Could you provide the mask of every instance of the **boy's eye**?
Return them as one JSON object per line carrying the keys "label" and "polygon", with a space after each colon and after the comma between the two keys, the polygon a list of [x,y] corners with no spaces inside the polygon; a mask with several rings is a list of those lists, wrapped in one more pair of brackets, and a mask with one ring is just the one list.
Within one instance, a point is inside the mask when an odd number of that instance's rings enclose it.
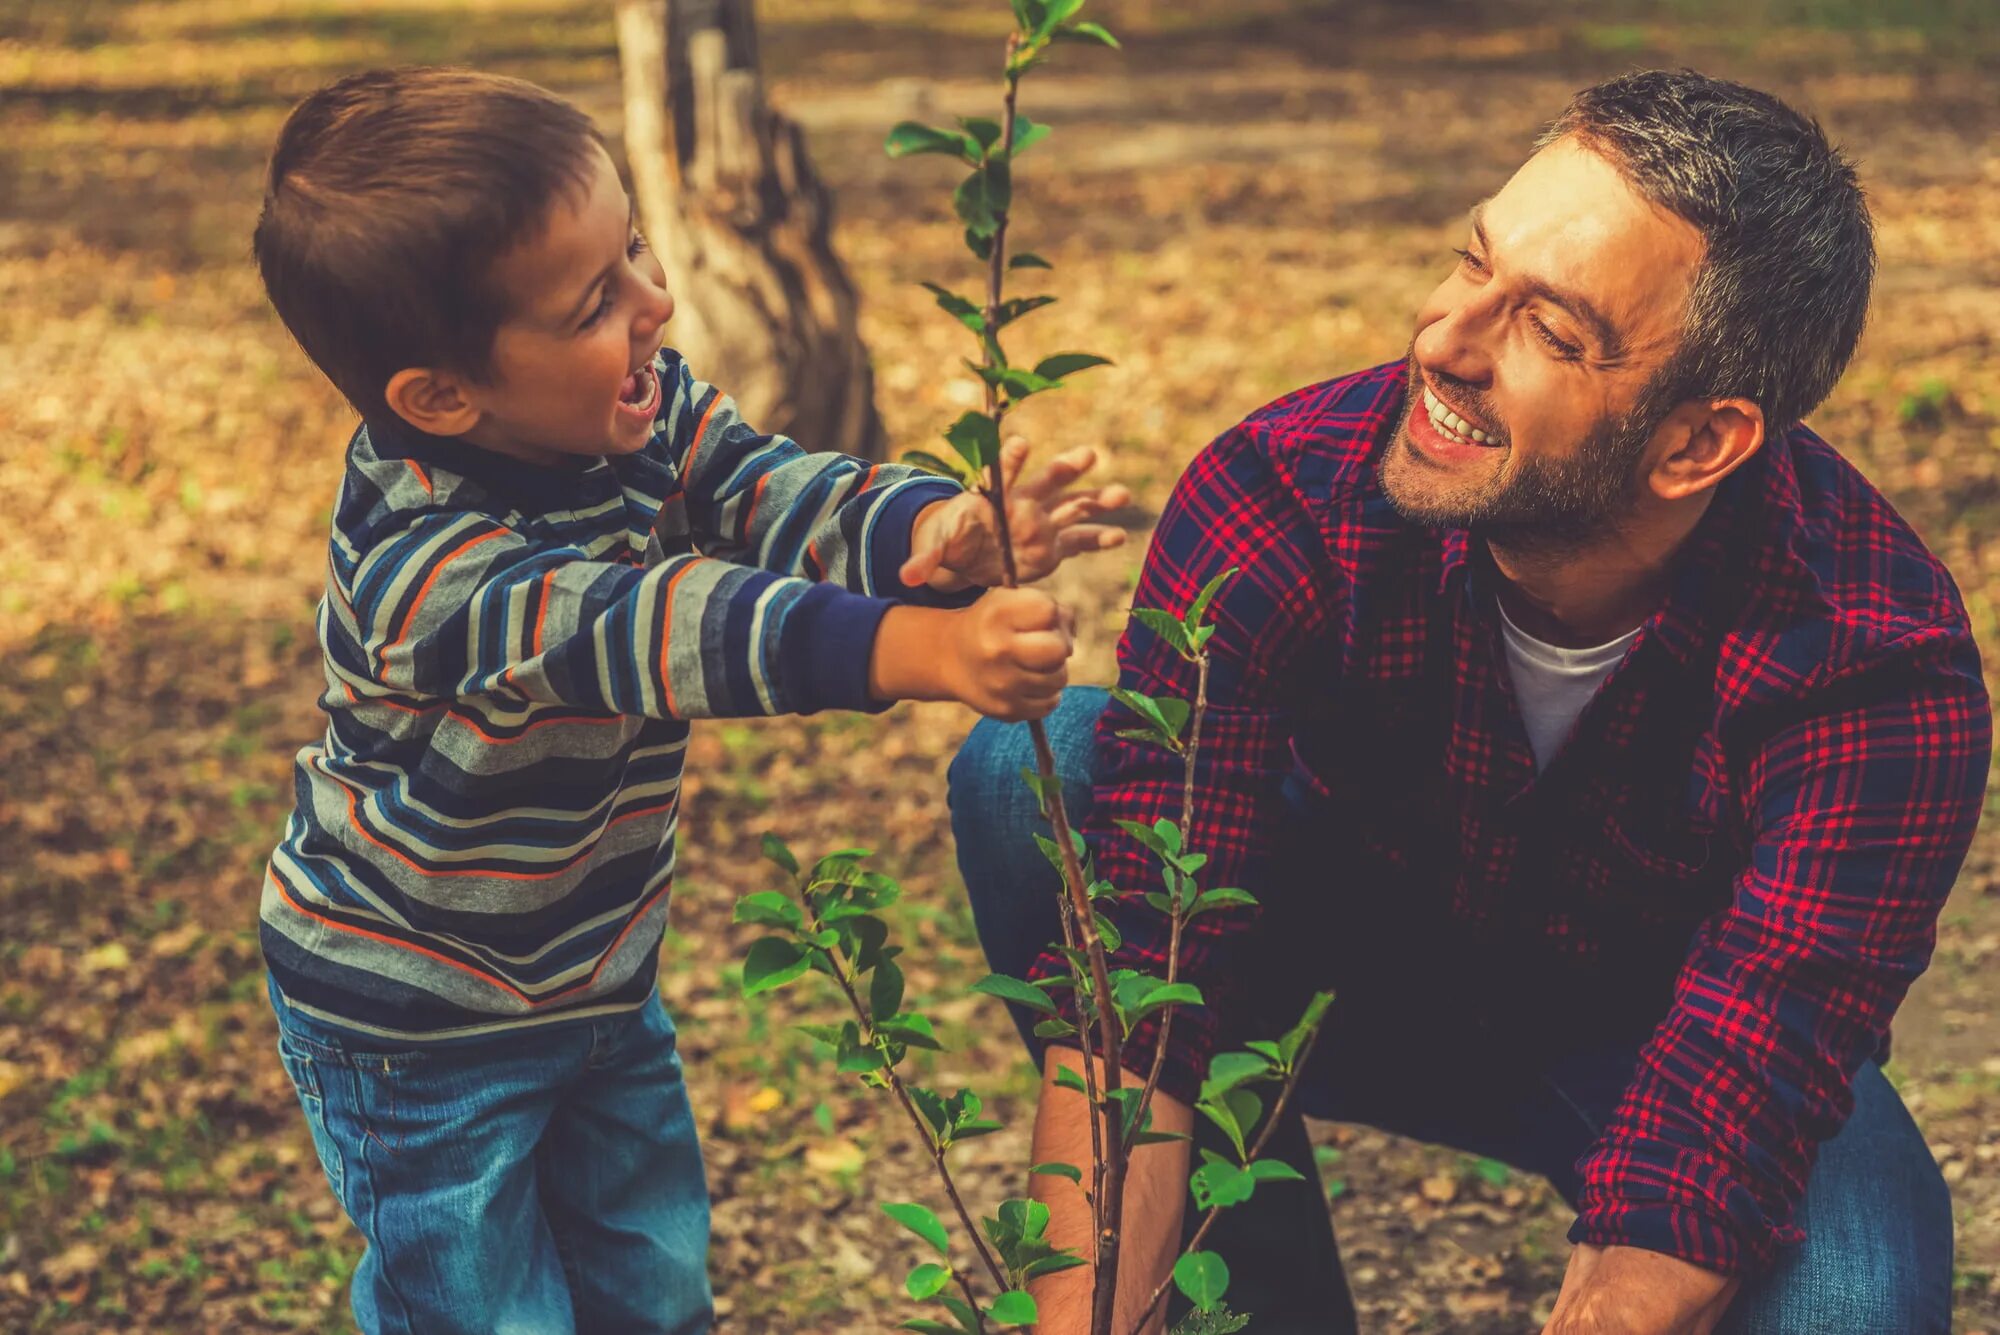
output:
{"label": "boy's eye", "polygon": [[614,302],[614,286],[608,281],[604,286],[602,296],[594,309],[579,325],[579,330],[586,330],[593,327],[609,312]]}
{"label": "boy's eye", "polygon": [[1472,273],[1484,273],[1485,265],[1479,257],[1469,250],[1460,248],[1453,248],[1453,253],[1459,256],[1462,266]]}
{"label": "boy's eye", "polygon": [[648,249],[648,244],[642,233],[635,231],[628,247],[628,255],[635,257]]}

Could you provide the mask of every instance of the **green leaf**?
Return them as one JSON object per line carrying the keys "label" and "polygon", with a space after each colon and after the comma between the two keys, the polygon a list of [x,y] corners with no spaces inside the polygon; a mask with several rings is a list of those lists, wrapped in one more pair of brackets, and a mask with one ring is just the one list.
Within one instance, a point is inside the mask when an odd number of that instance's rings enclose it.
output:
{"label": "green leaf", "polygon": [[[1150,1126],[1134,1133],[1128,1139],[1127,1143],[1134,1148],[1146,1145],[1182,1141],[1189,1141],[1193,1138],[1188,1133],[1153,1130]],[[1147,1114],[1149,1123],[1151,1118],[1151,1109]]]}
{"label": "green leaf", "polygon": [[947,1296],[940,1296],[938,1300],[957,1320],[964,1331],[971,1335],[979,1329],[978,1315],[972,1307],[962,1300]]}
{"label": "green leaf", "polygon": [[1275,1159],[1260,1159],[1247,1166],[1247,1173],[1260,1182],[1287,1181],[1303,1181],[1307,1180],[1300,1172],[1287,1162]]}
{"label": "green leaf", "polygon": [[1061,1272],[1088,1264],[1081,1257],[1073,1254],[1056,1254],[1036,1260],[1023,1267],[1021,1272],[1023,1280],[1030,1280],[1049,1274]]}
{"label": "green leaf", "polygon": [[1213,1309],[1226,1291],[1229,1280],[1228,1266],[1219,1255],[1209,1252],[1191,1252],[1181,1257],[1174,1267],[1174,1279],[1181,1292],[1198,1308],[1205,1311]]}
{"label": "green leaf", "polygon": [[1008,300],[998,307],[993,325],[995,330],[1007,327],[1029,313],[1055,303],[1057,299],[1053,296],[1042,295]]}
{"label": "green leaf", "polygon": [[942,1046],[936,1038],[933,1024],[927,1016],[917,1013],[907,1013],[876,1021],[876,1032],[891,1040],[909,1046],[941,1051]]}
{"label": "green leaf", "polygon": [[968,411],[945,433],[945,437],[975,471],[982,470],[994,464],[998,457],[1000,447],[998,426],[992,417],[977,411]]}
{"label": "green leaf", "polygon": [[994,381],[1007,392],[1011,399],[1016,402],[1059,387],[1059,383],[1045,378],[1033,372],[1017,368],[998,369],[993,376]]}
{"label": "green leaf", "polygon": [[1190,1191],[1197,1206],[1202,1209],[1225,1208],[1250,1200],[1258,1181],[1250,1172],[1218,1157],[1207,1162],[1190,1174]]}
{"label": "green leaf", "polygon": [[1265,1058],[1272,1064],[1282,1063],[1282,1055],[1277,1043],[1267,1040],[1250,1040],[1245,1043],[1246,1048],[1257,1055]]}
{"label": "green leaf", "polygon": [[1017,157],[1027,149],[1046,138],[1052,132],[1049,125],[1035,122],[1024,116],[1016,116],[1011,156]]}
{"label": "green leaf", "polygon": [[964,1140],[995,1133],[1003,1129],[1000,1122],[989,1119],[976,1119],[965,1122],[954,1129],[953,1136],[955,1140]]}
{"label": "green leaf", "polygon": [[1122,946],[1123,942],[1122,933],[1114,923],[1102,914],[1093,912],[1093,919],[1105,951],[1116,953]]}
{"label": "green leaf", "polygon": [[1043,1236],[1050,1216],[1049,1207],[1041,1202],[1030,1199],[1015,1198],[1003,1202],[998,1211],[1001,1220],[1013,1237],[1021,1239],[1035,1239]]}
{"label": "green leaf", "polygon": [[1235,566],[1219,573],[1208,581],[1189,607],[1183,621],[1190,632],[1203,624],[1209,607],[1221,590],[1239,571]]}
{"label": "green leaf", "polygon": [[925,281],[920,284],[934,295],[940,308],[951,314],[973,331],[978,332],[985,328],[983,309],[969,299],[937,284]]}
{"label": "green leaf", "polygon": [[1045,12],[1044,0],[1010,0],[1017,21],[1022,29],[1032,33],[1041,25]]}
{"label": "green leaf", "polygon": [[799,876],[800,864],[785,842],[774,833],[766,832],[761,836],[761,850],[764,857],[780,867],[793,877]]}
{"label": "green leaf", "polygon": [[1060,380],[1084,370],[1096,367],[1114,365],[1109,359],[1083,352],[1065,352],[1051,355],[1036,364],[1035,373],[1052,380]]}
{"label": "green leaf", "polygon": [[1200,1097],[1204,1099],[1216,1098],[1249,1081],[1268,1078],[1274,1074],[1271,1061],[1257,1054],[1246,1052],[1226,1052],[1215,1055],[1210,1061],[1207,1076],[1201,1087]]}
{"label": "green leaf", "polygon": [[978,146],[964,134],[928,126],[912,121],[903,121],[894,126],[885,139],[885,150],[890,157],[899,158],[934,152],[975,162],[979,155]]}
{"label": "green leaf", "polygon": [[946,1267],[933,1263],[924,1263],[911,1271],[906,1281],[906,1289],[912,1299],[920,1301],[933,1297],[951,1282],[951,1273]]}
{"label": "green leaf", "polygon": [[1190,911],[1190,915],[1233,906],[1254,906],[1258,903],[1257,899],[1246,891],[1233,887],[1223,887],[1205,892],[1196,899]]}
{"label": "green leaf", "polygon": [[902,455],[899,462],[932,474],[948,478],[970,488],[976,484],[970,480],[963,466],[947,461],[932,453],[919,450],[909,450]]}
{"label": "green leaf", "polygon": [[1034,1165],[1031,1169],[1031,1175],[1044,1175],[1062,1177],[1080,1185],[1082,1180],[1082,1171],[1077,1166],[1066,1163],[1051,1162]]}
{"label": "green leaf", "polygon": [[882,1205],[883,1212],[930,1244],[941,1254],[948,1255],[948,1237],[942,1224],[933,1212],[921,1204],[889,1202]]}
{"label": "green leaf", "polygon": [[1050,1015],[1057,1014],[1057,1008],[1044,990],[1025,981],[1001,974],[991,974],[972,986],[972,991],[989,995]]}
{"label": "green leaf", "polygon": [[871,1015],[876,1017],[893,1016],[900,1010],[905,990],[905,978],[899,967],[892,962],[883,962],[874,970],[870,982],[869,1002]]}
{"label": "green leaf", "polygon": [[1204,1005],[1202,994],[1195,985],[1182,982],[1162,983],[1144,994],[1135,1011],[1134,1018],[1141,1017],[1170,1005]]}
{"label": "green leaf", "polygon": [[1187,1313],[1170,1331],[1168,1335],[1237,1335],[1248,1328],[1250,1320],[1249,1316],[1235,1313],[1224,1302],[1211,1311],[1194,1310]]}
{"label": "green leaf", "polygon": [[959,117],[959,124],[965,132],[965,136],[974,142],[982,153],[998,142],[1002,134],[1002,127],[1000,123],[989,118],[979,117]]}
{"label": "green leaf", "polygon": [[1081,1093],[1088,1094],[1088,1089],[1080,1072],[1074,1068],[1064,1065],[1057,1068],[1055,1083],[1058,1087],[1071,1089]]}
{"label": "green leaf", "polygon": [[1115,49],[1120,49],[1120,43],[1108,30],[1098,23],[1086,21],[1056,31],[1051,34],[1052,39],[1059,41],[1080,41],[1091,42]]}
{"label": "green leaf", "polygon": [[953,1119],[947,1109],[945,1102],[936,1092],[925,1087],[911,1084],[905,1088],[934,1135],[942,1138],[950,1131]]}
{"label": "green leaf", "polygon": [[1334,998],[1330,991],[1322,991],[1314,995],[1299,1023],[1279,1040],[1279,1047],[1287,1068],[1296,1060],[1299,1052],[1319,1027],[1327,1010]]}
{"label": "green leaf", "polygon": [[1159,609],[1135,608],[1131,612],[1131,617],[1153,632],[1185,658],[1190,654],[1190,645],[1186,629],[1182,621]]}
{"label": "green leaf", "polygon": [[773,937],[766,937],[754,942],[746,956],[742,982],[742,995],[749,997],[777,988],[803,975],[810,966],[810,953],[806,947],[794,941]]}
{"label": "green leaf", "polygon": [[1114,698],[1143,721],[1152,740],[1177,752],[1182,749],[1180,737],[1192,708],[1187,701],[1173,697],[1156,698],[1122,687],[1114,687],[1111,692]]}
{"label": "green leaf", "polygon": [[1038,1319],[1037,1309],[1033,1299],[1024,1291],[1014,1290],[1000,1295],[987,1310],[986,1316],[996,1324],[1004,1326],[1020,1326],[1034,1324]]}
{"label": "green leaf", "polygon": [[990,238],[998,232],[999,223],[994,205],[988,193],[988,178],[984,170],[976,170],[959,184],[953,195],[954,210],[970,234],[980,238]]}
{"label": "green leaf", "polygon": [[1052,270],[1054,266],[1038,254],[1031,252],[1018,252],[1008,260],[1008,270],[1024,270],[1031,269]]}
{"label": "green leaf", "polygon": [[1085,0],[1043,0],[1043,15],[1034,30],[1036,36],[1047,37],[1060,25],[1065,23],[1083,7]]}
{"label": "green leaf", "polygon": [[1067,1037],[1075,1035],[1078,1031],[1076,1026],[1067,1020],[1058,1017],[1037,1022],[1032,1032],[1038,1037],[1048,1039]]}
{"label": "green leaf", "polygon": [[896,1329],[918,1332],[922,1335],[965,1335],[964,1327],[948,1324],[928,1318],[912,1318],[901,1323]]}
{"label": "green leaf", "polygon": [[990,260],[994,243],[994,239],[991,233],[981,234],[969,228],[963,234],[964,244],[982,262]]}
{"label": "green leaf", "polygon": [[760,891],[741,897],[734,907],[732,919],[736,923],[769,926],[792,930],[802,928],[804,915],[798,905],[787,895],[773,891]]}

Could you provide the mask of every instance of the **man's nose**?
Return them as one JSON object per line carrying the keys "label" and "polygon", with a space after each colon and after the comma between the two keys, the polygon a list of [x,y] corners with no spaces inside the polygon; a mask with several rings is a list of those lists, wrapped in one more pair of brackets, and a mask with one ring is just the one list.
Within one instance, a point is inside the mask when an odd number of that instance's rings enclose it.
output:
{"label": "man's nose", "polygon": [[1418,332],[1414,347],[1417,362],[1422,368],[1474,385],[1484,385],[1490,378],[1493,359],[1489,342],[1497,335],[1494,314],[1481,299],[1482,292],[1455,304]]}

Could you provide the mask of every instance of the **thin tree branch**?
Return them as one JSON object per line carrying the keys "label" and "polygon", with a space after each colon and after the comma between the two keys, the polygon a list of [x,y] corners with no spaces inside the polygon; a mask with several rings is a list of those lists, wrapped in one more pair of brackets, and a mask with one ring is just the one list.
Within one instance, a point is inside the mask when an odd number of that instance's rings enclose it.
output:
{"label": "thin tree branch", "polygon": [[[1250,1147],[1246,1163],[1255,1162],[1274,1133],[1286,1109],[1318,1038],[1320,1029],[1316,1026],[1297,1052],[1278,1099],[1263,1127]],[[1171,1274],[1160,1282],[1132,1330],[1132,1335],[1139,1335],[1160,1305],[1173,1281]],[[1221,1212],[1222,1206],[1211,1206],[1195,1233],[1181,1253],[1184,1257],[1198,1250]]]}

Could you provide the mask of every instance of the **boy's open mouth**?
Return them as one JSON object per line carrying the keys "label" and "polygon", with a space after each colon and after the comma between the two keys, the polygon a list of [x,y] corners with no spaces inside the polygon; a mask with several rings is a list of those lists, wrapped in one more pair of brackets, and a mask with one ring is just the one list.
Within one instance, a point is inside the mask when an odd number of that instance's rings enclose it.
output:
{"label": "boy's open mouth", "polygon": [[627,377],[621,386],[619,394],[619,408],[621,412],[632,416],[650,419],[657,407],[660,389],[660,381],[653,366],[649,365]]}

